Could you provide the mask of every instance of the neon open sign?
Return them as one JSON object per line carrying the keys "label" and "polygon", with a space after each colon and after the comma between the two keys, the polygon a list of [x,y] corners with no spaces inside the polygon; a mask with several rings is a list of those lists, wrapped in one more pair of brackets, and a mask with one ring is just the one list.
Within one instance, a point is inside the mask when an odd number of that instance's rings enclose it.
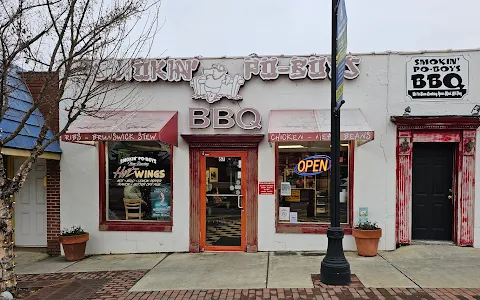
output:
{"label": "neon open sign", "polygon": [[331,157],[324,155],[315,155],[302,159],[294,168],[294,172],[301,176],[311,176],[315,175],[320,174],[327,171],[331,168]]}

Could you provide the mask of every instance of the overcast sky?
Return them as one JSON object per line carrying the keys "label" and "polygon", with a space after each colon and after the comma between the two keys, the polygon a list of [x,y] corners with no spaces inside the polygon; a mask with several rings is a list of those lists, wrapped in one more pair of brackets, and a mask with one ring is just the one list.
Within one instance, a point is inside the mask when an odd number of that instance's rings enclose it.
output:
{"label": "overcast sky", "polygon": [[[293,54],[330,53],[330,0],[162,0],[161,16],[165,23],[156,38],[155,46],[149,56],[153,57],[164,56],[242,56],[256,53],[260,55],[269,54]],[[348,52],[376,52],[390,50],[401,51],[418,50],[475,48],[480,47],[480,36],[478,32],[480,28],[480,0],[346,0],[348,20]]]}

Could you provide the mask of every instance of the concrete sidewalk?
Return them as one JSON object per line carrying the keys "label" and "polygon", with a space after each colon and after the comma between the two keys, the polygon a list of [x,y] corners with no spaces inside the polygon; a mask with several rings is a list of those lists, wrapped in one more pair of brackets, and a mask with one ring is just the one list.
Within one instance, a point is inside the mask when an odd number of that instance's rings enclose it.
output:
{"label": "concrete sidewalk", "polygon": [[[104,255],[92,256],[78,262],[66,262],[63,257],[51,258],[42,253],[17,252],[17,274],[28,274],[134,270],[149,270],[130,290],[136,291],[187,290],[268,288],[313,288],[311,274],[318,274],[324,253],[284,252],[232,253],[195,253]],[[439,245],[416,245],[404,247],[391,252],[380,252],[378,256],[370,258],[360,257],[354,252],[347,252],[346,256],[351,265],[351,272],[356,275],[365,287],[380,288],[480,288],[480,249],[467,248]]]}

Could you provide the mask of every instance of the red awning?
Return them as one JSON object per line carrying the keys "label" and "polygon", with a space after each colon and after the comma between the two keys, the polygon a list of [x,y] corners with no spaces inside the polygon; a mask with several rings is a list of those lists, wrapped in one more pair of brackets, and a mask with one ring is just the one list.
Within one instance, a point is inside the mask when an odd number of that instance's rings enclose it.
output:
{"label": "red awning", "polygon": [[[331,129],[331,112],[328,108],[324,110],[274,110],[270,111],[268,137],[268,142],[284,142],[325,141],[329,141]],[[374,132],[360,110],[361,109],[341,109],[341,132],[340,137],[342,141],[354,140],[366,142],[374,139]]]}
{"label": "red awning", "polygon": [[70,127],[67,133],[62,136],[62,141],[70,142],[85,141],[162,141],[172,145],[178,146],[178,111],[124,111],[118,112],[104,111],[100,111],[95,117],[83,116],[74,122]]}

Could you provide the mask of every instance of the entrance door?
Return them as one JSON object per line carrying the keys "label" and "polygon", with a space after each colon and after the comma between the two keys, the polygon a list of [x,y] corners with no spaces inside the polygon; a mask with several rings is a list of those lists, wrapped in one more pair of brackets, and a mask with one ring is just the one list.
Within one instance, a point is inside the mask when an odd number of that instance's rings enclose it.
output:
{"label": "entrance door", "polygon": [[201,160],[201,185],[202,189],[201,210],[201,249],[215,251],[245,251],[245,223],[246,217],[245,213],[246,177],[246,171],[244,167],[246,160],[246,152],[232,152],[205,152]]}
{"label": "entrance door", "polygon": [[453,182],[453,144],[443,143],[415,143],[413,149],[412,192],[412,238],[419,240],[452,240],[453,198],[452,188]]}
{"label": "entrance door", "polygon": [[[33,166],[23,186],[15,196],[15,204],[14,208],[15,212],[14,220],[15,234],[15,246],[47,247],[46,204],[46,188],[44,185],[44,178],[46,175],[46,161],[40,158]],[[15,159],[15,170],[17,170],[23,162],[23,159]]]}

